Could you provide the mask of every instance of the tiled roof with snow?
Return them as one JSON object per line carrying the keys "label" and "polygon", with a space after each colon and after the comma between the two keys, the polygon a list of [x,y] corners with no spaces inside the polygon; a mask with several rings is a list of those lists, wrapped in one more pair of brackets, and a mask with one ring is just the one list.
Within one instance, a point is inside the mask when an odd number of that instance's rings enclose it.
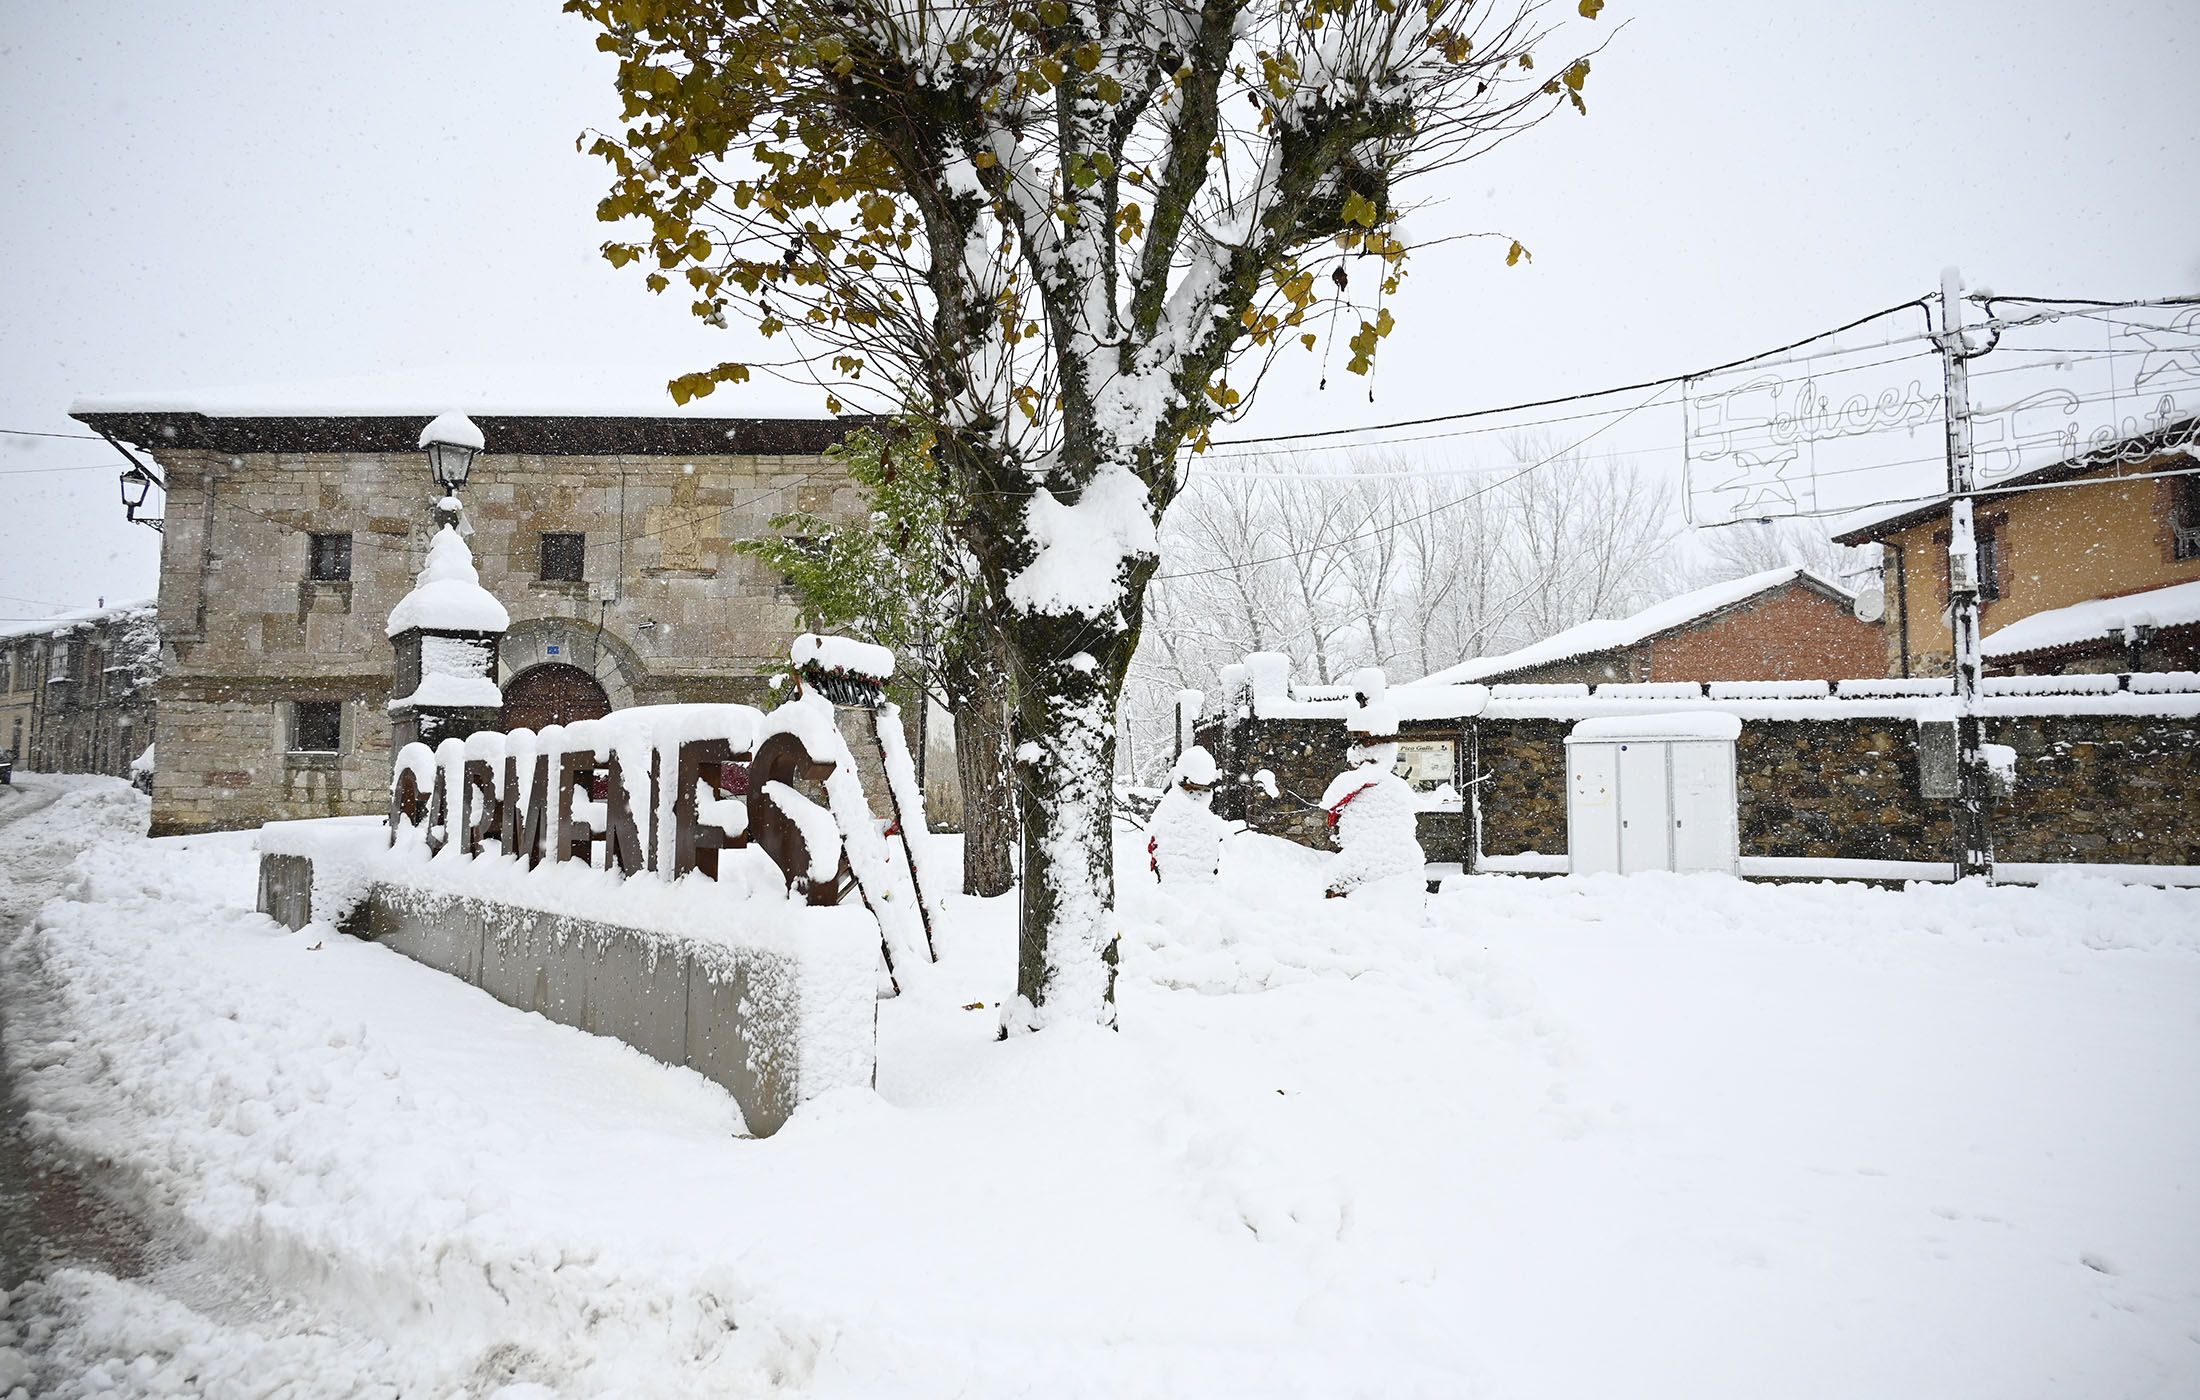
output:
{"label": "tiled roof with snow", "polygon": [[1623,619],[1588,621],[1510,653],[1472,659],[1434,673],[1411,685],[1440,685],[1476,682],[1578,657],[1632,646],[1685,626],[1764,593],[1804,580],[1840,598],[1851,598],[1847,590],[1803,567],[1789,566],[1718,583],[1661,602]]}
{"label": "tiled roof with snow", "polygon": [[2160,628],[2200,623],[2200,580],[2118,597],[2097,599],[2036,613],[1999,628],[1981,641],[1981,652],[1987,659],[2002,659],[2089,643],[2123,635],[2135,627]]}
{"label": "tiled roof with snow", "polygon": [[120,620],[135,614],[151,615],[155,610],[155,603],[149,600],[67,612],[48,619],[0,624],[0,640],[11,640],[29,636],[59,635],[86,627]]}

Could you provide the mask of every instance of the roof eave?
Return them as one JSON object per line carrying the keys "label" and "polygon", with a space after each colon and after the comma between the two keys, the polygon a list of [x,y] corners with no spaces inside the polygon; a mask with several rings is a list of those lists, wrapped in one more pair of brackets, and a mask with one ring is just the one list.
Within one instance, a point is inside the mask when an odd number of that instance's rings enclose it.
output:
{"label": "roof eave", "polygon": [[[493,454],[563,456],[817,455],[859,428],[877,425],[877,418],[725,418],[601,415],[483,415],[475,415]],[[84,411],[70,415],[97,433],[150,449],[198,449],[233,453],[417,453],[420,430],[434,415],[211,415],[190,411]]]}

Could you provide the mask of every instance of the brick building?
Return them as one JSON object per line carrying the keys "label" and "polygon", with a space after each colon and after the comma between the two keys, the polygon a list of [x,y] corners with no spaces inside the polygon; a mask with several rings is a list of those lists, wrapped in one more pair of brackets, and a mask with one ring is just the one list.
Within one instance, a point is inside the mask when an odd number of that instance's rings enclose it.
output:
{"label": "brick building", "polygon": [[[1980,565],[1982,650],[1992,671],[2089,673],[2200,669],[2200,476],[2157,475],[2194,468],[2200,420],[2186,419],[2148,437],[2125,440],[2001,479],[1974,507]],[[1948,506],[1944,499],[1906,504],[1852,517],[1835,539],[1849,545],[1880,544],[1887,617],[1885,675],[1943,676],[1951,673],[1951,636],[1948,612]]]}
{"label": "brick building", "polygon": [[1857,618],[1853,594],[1803,568],[1789,567],[1722,582],[1672,598],[1623,619],[1589,621],[1511,653],[1473,659],[1426,677],[1427,683],[1630,683],[1674,681],[1825,680],[1880,674],[1885,652],[1881,626]]}
{"label": "brick building", "polygon": [[[383,402],[341,413],[209,396],[81,403],[73,416],[148,462],[165,489],[159,604],[162,656],[152,830],[157,834],[243,827],[270,820],[381,811],[387,803],[392,655],[383,624],[423,561],[434,489],[418,440],[423,424],[451,403],[414,398],[409,409]],[[862,509],[855,487],[821,454],[849,429],[844,419],[475,412],[488,443],[464,493],[481,579],[513,616],[499,659],[508,724],[536,727],[637,703],[762,700],[801,617],[781,578],[731,548],[736,540],[768,533],[771,516],[797,509],[849,515]]]}
{"label": "brick building", "polygon": [[151,603],[137,603],[0,628],[0,751],[11,752],[18,766],[28,771],[90,773],[127,777],[134,760],[153,742],[153,686],[159,662],[154,609]]}

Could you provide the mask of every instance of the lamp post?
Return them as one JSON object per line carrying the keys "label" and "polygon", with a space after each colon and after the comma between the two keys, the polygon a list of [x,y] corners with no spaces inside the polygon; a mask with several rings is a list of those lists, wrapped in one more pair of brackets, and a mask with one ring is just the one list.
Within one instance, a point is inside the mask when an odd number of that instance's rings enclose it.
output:
{"label": "lamp post", "polygon": [[463,414],[448,411],[431,420],[422,431],[418,445],[426,452],[431,472],[443,494],[437,503],[439,521],[450,523],[458,514],[458,494],[467,483],[474,460],[484,447],[485,439],[479,427]]}
{"label": "lamp post", "polygon": [[429,422],[419,440],[442,496],[436,501],[438,524],[414,589],[390,612],[386,630],[394,649],[393,690],[389,709],[393,724],[393,753],[414,739],[434,746],[444,738],[459,738],[500,724],[501,695],[496,680],[499,643],[510,619],[505,609],[480,583],[471,553],[461,536],[458,496],[485,441],[479,428],[462,414],[446,413]]}

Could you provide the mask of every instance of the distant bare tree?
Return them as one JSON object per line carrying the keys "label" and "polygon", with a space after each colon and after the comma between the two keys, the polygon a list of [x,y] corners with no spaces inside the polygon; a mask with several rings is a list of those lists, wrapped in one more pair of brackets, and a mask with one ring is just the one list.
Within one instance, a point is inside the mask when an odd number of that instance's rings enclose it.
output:
{"label": "distant bare tree", "polygon": [[1785,567],[1803,566],[1836,583],[1865,569],[1867,551],[1836,544],[1822,523],[1813,520],[1794,519],[1765,522],[1753,521],[1695,531],[1691,541],[1703,557],[1688,574],[1693,582],[1702,585]]}
{"label": "distant bare tree", "polygon": [[1513,553],[1512,575],[1526,592],[1517,618],[1530,642],[1592,618],[1621,616],[1651,601],[1670,581],[1669,548],[1677,533],[1671,486],[1615,459],[1593,459],[1558,449],[1537,436],[1514,438],[1508,449],[1522,464],[1543,463],[1508,480],[1503,488],[1511,527],[1505,536]]}
{"label": "distant bare tree", "polygon": [[1590,459],[1523,437],[1485,472],[1416,474],[1409,459],[1360,459],[1327,473],[1269,460],[1203,472],[1198,464],[1162,537],[1163,564],[1150,595],[1142,644],[1124,693],[1123,712],[1145,775],[1173,752],[1174,705],[1179,689],[1213,690],[1218,670],[1256,649],[1285,651],[1303,680],[1327,684],[1355,666],[1382,665],[1403,680],[1522,645],[1592,617],[1621,615],[1675,589],[1671,545],[1677,530],[1669,488],[1639,470],[1612,460]]}

